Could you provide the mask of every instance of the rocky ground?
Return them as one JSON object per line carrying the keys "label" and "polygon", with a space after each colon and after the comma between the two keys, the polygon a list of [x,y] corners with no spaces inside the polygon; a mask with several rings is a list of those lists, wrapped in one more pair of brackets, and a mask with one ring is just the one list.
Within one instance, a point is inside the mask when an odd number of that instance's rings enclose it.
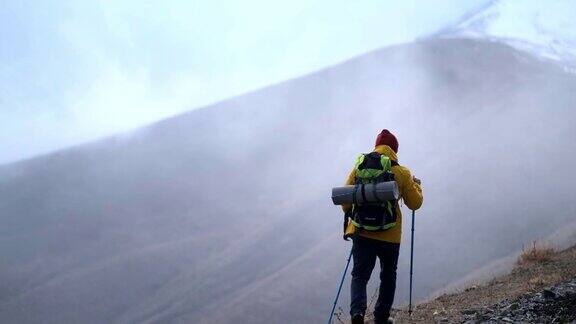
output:
{"label": "rocky ground", "polygon": [[504,322],[513,323],[523,322],[534,323],[567,323],[576,322],[576,277],[569,281],[559,284],[555,286],[546,288],[539,292],[525,295],[515,300],[505,300],[497,304],[482,308],[464,310],[461,312],[466,320],[464,323],[468,324],[477,323],[500,323]]}
{"label": "rocky ground", "polygon": [[552,323],[576,323],[576,246],[569,249],[533,259],[520,260],[513,271],[508,275],[494,279],[487,283],[471,286],[462,291],[444,295],[429,301],[417,305],[411,317],[407,315],[407,311],[403,309],[395,311],[396,323]]}

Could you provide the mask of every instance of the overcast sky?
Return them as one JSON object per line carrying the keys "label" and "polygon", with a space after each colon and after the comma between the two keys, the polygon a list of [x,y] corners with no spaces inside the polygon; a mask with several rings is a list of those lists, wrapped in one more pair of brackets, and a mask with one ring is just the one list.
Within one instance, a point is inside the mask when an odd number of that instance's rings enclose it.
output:
{"label": "overcast sky", "polygon": [[273,1],[263,0],[227,1],[223,0],[197,1],[53,1],[4,0],[0,8],[0,148],[0,164],[18,160],[140,126],[144,124],[274,83],[304,74],[386,45],[410,41],[434,32],[458,20],[461,16],[487,2],[478,0],[408,1],[359,0],[352,1],[310,0]]}

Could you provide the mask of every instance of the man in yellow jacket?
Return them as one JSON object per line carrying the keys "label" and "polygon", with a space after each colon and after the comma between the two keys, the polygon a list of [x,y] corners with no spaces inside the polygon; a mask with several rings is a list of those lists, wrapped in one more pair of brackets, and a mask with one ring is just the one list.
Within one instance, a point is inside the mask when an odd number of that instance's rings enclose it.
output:
{"label": "man in yellow jacket", "polygon": [[[394,298],[396,283],[396,270],[401,238],[402,220],[400,207],[396,203],[396,225],[389,229],[382,231],[370,231],[356,227],[348,217],[346,219],[344,239],[352,237],[353,241],[352,255],[354,260],[353,264],[351,288],[351,307],[350,312],[353,324],[359,323],[363,324],[367,305],[366,287],[375,264],[376,258],[379,258],[381,268],[379,294],[375,307],[374,316],[376,324],[388,322],[390,311]],[[392,133],[385,129],[377,137],[374,151],[383,155],[394,161],[391,171],[399,188],[400,198],[409,209],[416,210],[422,205],[423,197],[419,180],[411,175],[410,170],[397,164],[398,141]],[[351,173],[346,181],[346,185],[354,185],[356,181],[356,167]],[[343,205],[344,212],[348,215],[353,211],[353,205]]]}

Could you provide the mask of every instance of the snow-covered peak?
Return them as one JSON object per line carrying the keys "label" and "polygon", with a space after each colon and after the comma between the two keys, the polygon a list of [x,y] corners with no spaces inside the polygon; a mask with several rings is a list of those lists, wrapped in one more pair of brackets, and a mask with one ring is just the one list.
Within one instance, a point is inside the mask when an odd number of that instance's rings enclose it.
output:
{"label": "snow-covered peak", "polygon": [[492,40],[504,42],[516,48],[530,52],[538,56],[562,62],[572,69],[576,66],[576,0],[495,0],[477,12],[467,17],[453,28],[440,35],[444,37],[461,37],[486,38]]}

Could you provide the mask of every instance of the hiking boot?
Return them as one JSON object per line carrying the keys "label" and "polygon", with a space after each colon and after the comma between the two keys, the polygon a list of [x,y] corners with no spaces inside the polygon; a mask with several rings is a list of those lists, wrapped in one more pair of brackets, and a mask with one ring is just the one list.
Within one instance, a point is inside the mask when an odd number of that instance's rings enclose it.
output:
{"label": "hiking boot", "polygon": [[394,324],[394,321],[392,317],[388,317],[390,318],[386,318],[388,319],[386,320],[375,319],[374,322],[376,324]]}
{"label": "hiking boot", "polygon": [[364,324],[364,314],[358,313],[353,315],[351,320],[351,324]]}

